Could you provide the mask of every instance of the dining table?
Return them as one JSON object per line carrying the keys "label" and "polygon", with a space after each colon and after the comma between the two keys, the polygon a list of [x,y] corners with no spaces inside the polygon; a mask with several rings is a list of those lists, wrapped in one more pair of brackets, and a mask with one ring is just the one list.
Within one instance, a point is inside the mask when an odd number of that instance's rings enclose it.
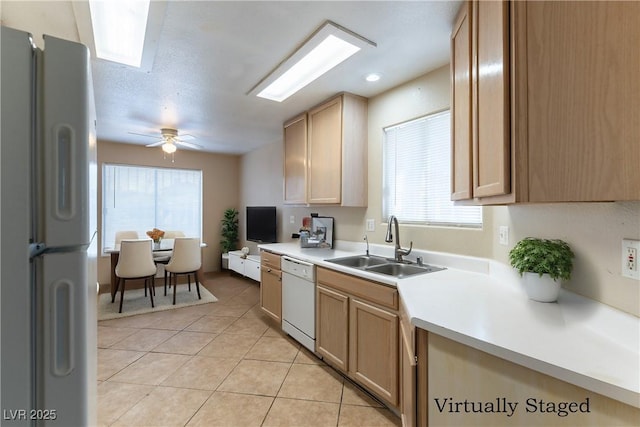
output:
{"label": "dining table", "polygon": [[[111,296],[113,297],[117,289],[115,285],[117,280],[115,270],[118,263],[120,250],[120,245],[119,243],[110,248],[105,248],[104,252],[110,254],[111,269],[110,290]],[[170,238],[163,239],[158,242],[152,242],[152,251],[154,258],[159,258],[166,259],[163,254],[171,255],[174,244],[174,239]],[[203,277],[202,265],[198,273],[199,277]],[[201,242],[201,248],[207,247],[207,243]]]}

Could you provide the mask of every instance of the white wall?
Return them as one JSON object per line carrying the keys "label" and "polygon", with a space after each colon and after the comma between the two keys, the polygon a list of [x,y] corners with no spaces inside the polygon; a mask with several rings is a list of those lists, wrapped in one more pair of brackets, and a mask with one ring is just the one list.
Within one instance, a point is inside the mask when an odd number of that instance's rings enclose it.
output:
{"label": "white wall", "polygon": [[[496,259],[503,263],[508,263],[508,251],[520,239],[527,236],[561,238],[571,245],[576,255],[573,278],[564,286],[574,291],[640,317],[640,282],[621,277],[621,241],[622,237],[640,239],[640,202],[598,203],[500,206],[483,208],[483,228],[479,230],[416,226],[401,226],[401,242],[406,247],[411,239],[417,248]],[[280,241],[291,241],[290,234],[299,230],[302,218],[312,212],[335,217],[336,221],[335,238],[342,240],[362,241],[367,217],[375,219],[376,231],[367,233],[371,242],[384,244],[385,221],[381,216],[381,193],[382,172],[381,147],[384,127],[448,108],[450,104],[449,67],[445,66],[369,100],[369,208],[311,207],[282,206],[282,157],[283,145],[282,140],[244,156],[241,161],[242,209],[249,204],[268,204],[278,206]],[[510,241],[508,246],[498,245],[497,232],[499,225],[510,226]],[[294,216],[294,225],[288,221]]]}

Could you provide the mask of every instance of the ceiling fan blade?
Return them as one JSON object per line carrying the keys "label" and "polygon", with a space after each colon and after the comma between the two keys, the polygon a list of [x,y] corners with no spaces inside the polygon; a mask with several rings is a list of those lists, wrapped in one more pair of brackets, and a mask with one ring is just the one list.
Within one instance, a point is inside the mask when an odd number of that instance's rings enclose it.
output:
{"label": "ceiling fan blade", "polygon": [[196,139],[195,136],[188,134],[179,134],[178,136],[178,140],[185,141],[190,141]]}
{"label": "ceiling fan blade", "polygon": [[180,145],[190,148],[199,150],[203,148],[199,145],[193,143],[185,142],[181,140],[176,140],[175,142]]}
{"label": "ceiling fan blade", "polygon": [[144,134],[132,132],[128,132],[129,134],[139,136],[151,138],[155,138],[156,139],[161,138],[161,135],[157,134]]}
{"label": "ceiling fan blade", "polygon": [[159,146],[165,143],[165,141],[163,140],[161,140],[154,143],[146,145],[145,147],[154,147]]}

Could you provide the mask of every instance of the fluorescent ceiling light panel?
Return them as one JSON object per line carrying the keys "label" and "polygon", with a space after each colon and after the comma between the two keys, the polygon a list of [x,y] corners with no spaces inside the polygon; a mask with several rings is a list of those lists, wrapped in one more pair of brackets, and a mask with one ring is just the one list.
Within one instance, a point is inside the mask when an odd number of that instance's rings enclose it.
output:
{"label": "fluorescent ceiling light panel", "polygon": [[133,1],[117,0],[91,0],[89,5],[91,16],[96,53],[97,57],[108,60],[140,68],[141,63],[149,10],[149,0],[137,0]]}
{"label": "fluorescent ceiling light panel", "polygon": [[327,21],[293,54],[284,61],[264,79],[248,92],[248,94],[254,93],[259,97],[281,102],[365,47],[377,45],[331,22]]}

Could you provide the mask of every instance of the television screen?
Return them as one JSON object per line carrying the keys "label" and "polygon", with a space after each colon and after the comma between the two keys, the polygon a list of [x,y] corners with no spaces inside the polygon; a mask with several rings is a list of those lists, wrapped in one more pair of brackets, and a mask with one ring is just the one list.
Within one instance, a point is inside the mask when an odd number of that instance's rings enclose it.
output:
{"label": "television screen", "polygon": [[277,242],[276,217],[276,207],[272,206],[268,207],[264,206],[246,206],[246,226],[247,240],[260,243],[273,243]]}

